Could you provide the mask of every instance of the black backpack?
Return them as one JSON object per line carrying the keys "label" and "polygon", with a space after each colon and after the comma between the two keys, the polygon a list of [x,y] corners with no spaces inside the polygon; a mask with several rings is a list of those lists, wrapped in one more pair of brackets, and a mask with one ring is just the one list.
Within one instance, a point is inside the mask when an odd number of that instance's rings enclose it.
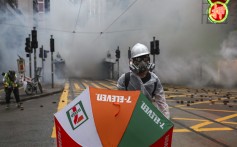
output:
{"label": "black backpack", "polygon": [[[130,79],[130,72],[126,72],[128,73],[125,73],[125,90],[127,91],[128,86]],[[154,94],[157,86],[157,79],[156,82],[153,84],[155,84],[154,87],[152,94],[152,98],[154,95],[156,94]]]}

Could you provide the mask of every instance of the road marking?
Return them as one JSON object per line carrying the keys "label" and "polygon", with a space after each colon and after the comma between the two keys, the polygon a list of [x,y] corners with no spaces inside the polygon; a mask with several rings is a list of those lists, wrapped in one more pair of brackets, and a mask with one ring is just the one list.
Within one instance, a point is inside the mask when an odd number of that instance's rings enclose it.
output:
{"label": "road marking", "polygon": [[[206,130],[204,131],[210,130],[210,131],[214,128],[200,128],[208,125],[215,123],[211,121],[207,121],[193,126],[190,127],[196,131],[201,131]],[[234,114],[220,118],[214,120],[217,122],[223,122],[221,121],[227,120],[232,118],[237,117],[237,114]],[[229,128],[230,129],[232,130],[233,129]],[[221,131],[221,128],[220,129]]]}
{"label": "road marking", "polygon": [[189,110],[194,110],[203,111],[207,111],[220,112],[234,113],[237,113],[237,111],[226,110],[222,110],[210,109],[206,109],[192,108],[186,108],[182,107],[182,109]]}
{"label": "road marking", "polygon": [[[208,100],[204,100],[206,101],[192,103],[191,105],[195,105],[200,104],[210,103],[210,101]],[[181,107],[186,106],[186,104],[184,105],[178,105],[174,107]],[[218,100],[214,100],[212,101],[216,101]]]}
{"label": "road marking", "polygon": [[[195,131],[199,132],[203,132],[218,131],[231,131],[234,129],[228,128],[200,128],[199,130],[195,130]],[[191,130],[185,129],[174,129],[173,132],[176,133],[180,133],[191,132]]]}
{"label": "road marking", "polygon": [[[226,127],[214,128],[199,128],[204,126],[206,125],[210,125],[208,124],[215,123],[207,120],[201,119],[184,118],[171,118],[175,120],[180,120],[195,121],[200,121],[205,122],[200,124],[199,124],[192,127],[189,127],[195,130],[196,131],[201,132],[216,131],[230,131],[234,129]],[[235,114],[221,118],[215,120],[217,121],[221,121],[224,124],[230,124],[237,125],[237,123],[236,122],[232,122],[222,121],[223,120],[229,119],[235,117],[236,117],[237,114]],[[174,129],[173,133],[179,133],[192,132],[189,129]]]}
{"label": "road marking", "polygon": [[79,83],[74,83],[74,86],[76,90],[82,90],[82,88],[77,84]]}
{"label": "road marking", "polygon": [[114,85],[112,86],[117,86],[117,81],[112,81],[114,80],[105,79],[110,82],[110,84]]}
{"label": "road marking", "polygon": [[173,131],[174,133],[178,133],[183,132],[181,133],[186,132],[192,132],[190,130],[186,129],[174,129]]}
{"label": "road marking", "polygon": [[116,83],[116,81],[108,79],[105,80],[109,81],[113,83]]}
{"label": "road marking", "polygon": [[[223,105],[225,103],[221,102],[223,103],[220,102],[219,103],[215,103],[212,105],[216,105],[214,104],[219,105]],[[237,105],[237,103],[232,103],[230,104],[229,102],[230,105],[235,106]],[[227,103],[227,105],[228,105],[228,104]]]}
{"label": "road marking", "polygon": [[[192,95],[190,94],[191,95],[186,94],[182,95],[178,94],[179,95],[170,95],[166,93],[168,99],[169,98],[187,98],[187,97]],[[168,95],[169,95],[169,96],[168,97]]]}
{"label": "road marking", "polygon": [[[186,118],[173,118],[171,119],[177,120],[181,120],[194,121],[203,121],[201,122],[208,121],[204,119],[200,119]],[[222,121],[223,124],[230,124],[237,125],[237,122],[236,122]]]}
{"label": "road marking", "polygon": [[101,87],[98,85],[94,83],[92,83],[90,84],[94,86],[92,87],[103,89],[105,88]]}
{"label": "road marking", "polygon": [[86,90],[89,86],[86,82],[85,84],[86,79],[84,82],[81,83],[86,87]]}
{"label": "road marking", "polygon": [[116,87],[114,86],[109,86],[103,83],[99,82],[98,83],[105,87],[109,89],[116,89]]}
{"label": "road marking", "polygon": [[227,120],[232,118],[237,117],[237,114],[234,114],[220,118],[216,119],[217,122],[221,122],[225,120]]}
{"label": "road marking", "polygon": [[[59,111],[67,105],[68,101],[69,87],[69,83],[66,83],[64,89],[64,90],[60,98],[57,110],[57,113]],[[54,125],[52,133],[51,138],[56,138],[56,132],[55,125]]]}
{"label": "road marking", "polygon": [[232,124],[237,125],[237,122],[233,122],[223,121],[222,123],[228,124]]}
{"label": "road marking", "polygon": [[[207,132],[212,131],[229,131],[233,130],[233,129],[226,127],[222,128],[199,128],[198,131],[201,132],[206,132],[209,131]],[[197,131],[196,129],[195,131]]]}
{"label": "road marking", "polygon": [[167,102],[173,102],[178,100],[166,99]]}
{"label": "road marking", "polygon": [[203,119],[199,119],[187,118],[173,118],[171,119],[178,120],[183,120],[196,121],[208,121]]}

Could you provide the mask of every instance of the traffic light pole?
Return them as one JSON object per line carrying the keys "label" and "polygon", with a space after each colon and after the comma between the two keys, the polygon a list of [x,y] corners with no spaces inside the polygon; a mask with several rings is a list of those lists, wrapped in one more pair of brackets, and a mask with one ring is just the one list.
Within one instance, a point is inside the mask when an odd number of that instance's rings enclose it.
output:
{"label": "traffic light pole", "polygon": [[[42,82],[44,82],[44,54],[42,56]],[[43,52],[44,53],[44,49]],[[43,49],[43,46],[42,47]]]}
{"label": "traffic light pole", "polygon": [[31,42],[30,41],[31,35],[29,33],[29,40],[30,46],[29,59],[29,75],[31,79],[32,75],[32,70],[31,59],[32,61],[31,56],[32,50],[31,46]]}
{"label": "traffic light pole", "polygon": [[[36,27],[33,27],[33,28],[32,32],[31,30],[32,36],[31,48],[35,49],[34,50],[34,78],[37,76],[37,63],[36,50],[38,47],[37,36],[37,32]],[[39,79],[34,79],[36,80],[37,80]]]}
{"label": "traffic light pole", "polygon": [[37,61],[36,52],[36,48],[34,48],[34,79],[37,75],[36,71],[37,72],[36,70],[37,66]]}
{"label": "traffic light pole", "polygon": [[31,61],[32,63],[31,59],[32,61],[31,57],[31,53],[29,53],[29,74],[31,79],[32,75],[32,68]]}
{"label": "traffic light pole", "polygon": [[53,36],[52,34],[50,40],[50,44],[51,58],[51,67],[52,81],[52,88],[54,88],[54,73],[53,70],[54,72],[53,67],[53,59],[54,45],[54,41]]}
{"label": "traffic light pole", "polygon": [[52,81],[52,88],[54,88],[54,78],[53,65],[53,52],[51,52],[51,67]]}
{"label": "traffic light pole", "polygon": [[44,80],[44,67],[43,56],[42,59],[42,83]]}
{"label": "traffic light pole", "polygon": [[117,70],[118,74],[118,79],[119,77],[119,64],[120,52],[119,47],[118,45],[116,52],[115,50],[116,55],[115,55],[117,59],[116,59],[118,63],[118,72]]}
{"label": "traffic light pole", "polygon": [[119,58],[118,60],[118,80],[119,78]]}

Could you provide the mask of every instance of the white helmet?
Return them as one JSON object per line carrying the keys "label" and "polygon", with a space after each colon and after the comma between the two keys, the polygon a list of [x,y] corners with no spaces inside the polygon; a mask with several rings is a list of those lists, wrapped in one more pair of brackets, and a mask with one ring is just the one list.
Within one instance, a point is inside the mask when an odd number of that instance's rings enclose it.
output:
{"label": "white helmet", "polygon": [[145,55],[149,54],[147,55],[151,54],[150,53],[148,49],[145,45],[138,43],[136,44],[135,44],[131,50],[131,58],[133,58]]}

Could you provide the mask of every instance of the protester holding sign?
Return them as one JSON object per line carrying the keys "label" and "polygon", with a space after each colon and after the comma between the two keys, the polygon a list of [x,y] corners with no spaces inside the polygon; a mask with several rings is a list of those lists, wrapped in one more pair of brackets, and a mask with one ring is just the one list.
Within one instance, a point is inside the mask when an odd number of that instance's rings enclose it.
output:
{"label": "protester holding sign", "polygon": [[118,79],[117,86],[119,90],[139,90],[154,104],[156,108],[162,112],[164,116],[169,119],[170,118],[170,114],[168,105],[167,105],[165,97],[163,88],[159,79],[153,72],[150,72],[154,69],[155,65],[152,63],[150,63],[150,59],[149,55],[150,53],[145,45],[138,43],[132,48],[131,53],[131,61],[129,66],[131,71],[125,74],[124,74]]}

